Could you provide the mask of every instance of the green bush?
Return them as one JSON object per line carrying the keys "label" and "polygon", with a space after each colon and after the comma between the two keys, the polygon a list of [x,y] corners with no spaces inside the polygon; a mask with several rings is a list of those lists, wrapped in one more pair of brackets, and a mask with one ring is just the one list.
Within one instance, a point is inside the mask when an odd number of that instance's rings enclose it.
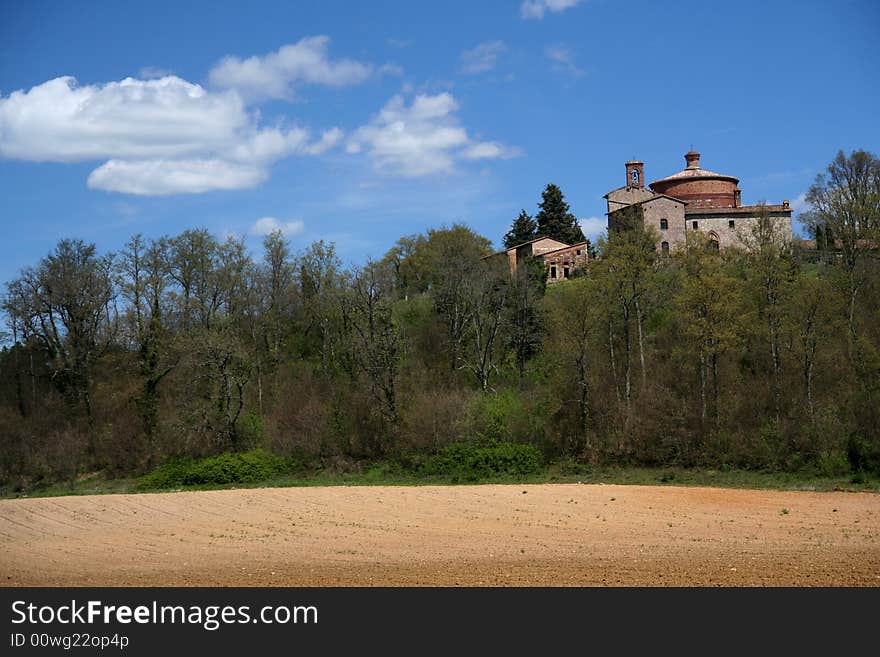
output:
{"label": "green bush", "polygon": [[818,457],[816,461],[816,473],[821,476],[828,477],[835,477],[844,475],[850,472],[850,464],[846,456],[839,452],[834,452],[829,454],[823,454]]}
{"label": "green bush", "polygon": [[455,443],[448,446],[426,462],[424,469],[427,474],[439,474],[451,476],[456,480],[467,480],[472,481],[502,475],[524,475],[539,472],[542,466],[542,455],[534,445],[518,444],[507,442],[490,441],[485,443]]}
{"label": "green bush", "polygon": [[244,446],[252,446],[262,443],[265,434],[264,421],[262,417],[257,413],[253,411],[248,411],[243,415],[240,425],[240,438]]}
{"label": "green bush", "polygon": [[225,453],[200,459],[174,459],[139,479],[138,488],[145,490],[151,490],[201,485],[218,485],[238,483],[255,483],[292,472],[295,464],[290,460],[278,456],[261,449],[256,449],[247,452],[235,453]]}

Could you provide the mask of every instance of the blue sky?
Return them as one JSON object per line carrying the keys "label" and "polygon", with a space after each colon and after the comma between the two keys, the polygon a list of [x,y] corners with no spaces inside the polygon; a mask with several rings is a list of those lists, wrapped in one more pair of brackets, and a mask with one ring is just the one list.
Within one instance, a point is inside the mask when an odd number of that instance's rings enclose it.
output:
{"label": "blue sky", "polygon": [[498,242],[521,207],[533,213],[545,184],[558,183],[588,233],[595,236],[604,223],[603,193],[623,183],[625,159],[644,159],[648,181],[683,169],[683,153],[692,146],[703,154],[703,167],[740,177],[744,202],[797,200],[840,148],[880,151],[879,4],[868,0],[721,3],[593,0],[513,0],[506,2],[179,2],[0,2],[0,281],[6,281],[50,251],[61,237],[80,237],[112,252],[136,232],[155,237],[203,225],[219,236],[242,234],[258,250],[261,232],[280,226],[298,251],[317,238],[333,241],[346,262],[381,256],[399,236],[459,221]]}

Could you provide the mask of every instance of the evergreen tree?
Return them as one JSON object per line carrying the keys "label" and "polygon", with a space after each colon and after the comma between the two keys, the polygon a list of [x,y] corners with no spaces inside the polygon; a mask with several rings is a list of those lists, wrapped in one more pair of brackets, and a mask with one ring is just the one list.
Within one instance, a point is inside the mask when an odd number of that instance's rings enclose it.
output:
{"label": "evergreen tree", "polygon": [[512,224],[511,229],[504,235],[504,247],[508,249],[514,246],[530,241],[536,237],[537,222],[523,209]]}
{"label": "evergreen tree", "polygon": [[578,223],[577,219],[569,210],[569,205],[564,201],[564,196],[559,187],[550,182],[542,193],[542,201],[539,205],[540,211],[536,216],[537,224],[537,235],[552,238],[570,244],[575,244],[585,241],[585,237]]}

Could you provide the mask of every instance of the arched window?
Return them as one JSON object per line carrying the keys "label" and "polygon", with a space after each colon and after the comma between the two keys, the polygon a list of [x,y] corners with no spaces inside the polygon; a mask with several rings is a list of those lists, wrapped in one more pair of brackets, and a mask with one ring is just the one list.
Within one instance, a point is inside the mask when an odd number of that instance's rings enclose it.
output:
{"label": "arched window", "polygon": [[664,256],[669,254],[669,242],[665,241],[664,240],[661,244],[661,252]]}
{"label": "arched window", "polygon": [[660,229],[663,230],[667,230],[668,228],[668,221],[666,218],[662,218],[661,220],[660,218]]}
{"label": "arched window", "polygon": [[709,250],[714,251],[719,251],[719,237],[717,233],[713,230],[708,233],[708,246]]}
{"label": "arched window", "polygon": [[637,169],[632,169],[631,174],[631,178],[633,183],[637,185],[639,181],[639,173]]}

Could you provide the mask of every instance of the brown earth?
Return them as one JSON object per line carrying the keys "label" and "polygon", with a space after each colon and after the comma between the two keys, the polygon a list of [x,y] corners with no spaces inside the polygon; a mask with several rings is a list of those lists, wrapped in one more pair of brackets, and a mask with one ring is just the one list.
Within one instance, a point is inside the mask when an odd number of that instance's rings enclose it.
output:
{"label": "brown earth", "polygon": [[0,583],[7,585],[157,586],[463,585],[781,585],[880,586],[880,494],[838,492],[818,493],[699,488],[568,484],[564,485],[286,488],[0,500]]}

